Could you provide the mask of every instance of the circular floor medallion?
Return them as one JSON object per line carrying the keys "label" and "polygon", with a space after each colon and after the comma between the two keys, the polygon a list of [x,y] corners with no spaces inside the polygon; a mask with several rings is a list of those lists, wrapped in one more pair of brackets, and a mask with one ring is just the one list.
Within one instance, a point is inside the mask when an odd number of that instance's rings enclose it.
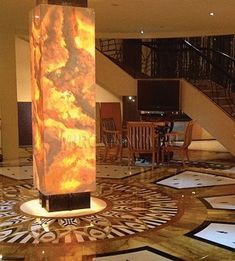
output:
{"label": "circular floor medallion", "polygon": [[[93,204],[100,206],[94,212],[84,209],[79,212],[75,211],[68,211],[67,213],[45,212],[39,204],[39,200],[35,199],[39,193],[29,185],[19,184],[18,185],[4,186],[0,192],[1,199],[0,218],[0,225],[1,229],[0,238],[1,242],[8,243],[24,243],[41,244],[50,242],[57,243],[80,243],[90,241],[113,239],[132,235],[154,229],[159,229],[168,223],[179,214],[178,209],[179,201],[171,196],[161,192],[154,186],[150,188],[143,185],[134,185],[122,183],[111,183],[101,182],[97,184],[97,190],[92,199]],[[13,192],[14,187],[14,197],[7,192]],[[20,202],[27,201],[23,204]]]}

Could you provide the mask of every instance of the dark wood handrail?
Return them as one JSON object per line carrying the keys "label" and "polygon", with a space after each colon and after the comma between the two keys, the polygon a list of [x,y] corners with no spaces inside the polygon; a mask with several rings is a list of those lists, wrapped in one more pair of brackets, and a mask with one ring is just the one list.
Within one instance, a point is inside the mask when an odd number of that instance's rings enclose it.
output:
{"label": "dark wood handrail", "polygon": [[216,50],[212,48],[200,48],[200,50],[204,50],[211,51],[220,55],[229,60],[230,60],[235,63],[235,59],[227,54],[223,52]]}
{"label": "dark wood handrail", "polygon": [[188,41],[187,40],[183,40],[184,43],[192,49],[200,56],[203,58],[209,63],[216,69],[223,73],[225,75],[231,80],[234,82],[235,82],[235,78],[233,77],[229,74],[222,68],[209,59],[201,50],[193,45]]}

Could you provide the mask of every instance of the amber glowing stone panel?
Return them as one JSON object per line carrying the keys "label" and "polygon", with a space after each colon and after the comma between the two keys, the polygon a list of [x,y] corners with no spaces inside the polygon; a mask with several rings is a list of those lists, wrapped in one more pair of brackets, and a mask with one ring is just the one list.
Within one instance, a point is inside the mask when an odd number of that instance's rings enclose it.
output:
{"label": "amber glowing stone panel", "polygon": [[35,8],[32,13],[32,21],[30,38],[31,60],[32,88],[33,130],[34,181],[39,191],[45,195],[52,195],[95,191],[95,175],[96,171],[95,152],[95,52],[94,12],[90,9],[69,6],[47,5],[43,4]]}

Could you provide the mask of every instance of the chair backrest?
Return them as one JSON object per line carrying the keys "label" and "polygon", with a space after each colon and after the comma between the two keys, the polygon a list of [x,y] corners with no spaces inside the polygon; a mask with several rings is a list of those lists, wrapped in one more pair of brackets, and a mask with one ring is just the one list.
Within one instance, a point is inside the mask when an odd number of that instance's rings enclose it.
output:
{"label": "chair backrest", "polygon": [[101,120],[102,130],[116,131],[116,127],[115,122],[113,118],[104,118],[102,119]]}
{"label": "chair backrest", "polygon": [[112,146],[118,143],[119,142],[117,134],[115,122],[113,118],[104,118],[102,119],[101,120],[101,126],[102,140],[105,145]]}
{"label": "chair backrest", "polygon": [[121,130],[122,125],[121,108],[121,103],[119,102],[101,102],[100,105],[100,119],[108,119],[112,118],[115,123],[116,128],[117,130]]}
{"label": "chair backrest", "polygon": [[128,122],[127,124],[128,138],[128,145],[129,149],[133,151],[142,153],[147,152],[152,152],[156,150],[156,140],[155,127],[153,122]]}
{"label": "chair backrest", "polygon": [[186,148],[191,144],[192,140],[192,133],[193,129],[194,121],[192,121],[188,122],[188,123],[185,130],[184,136],[184,140],[183,147]]}

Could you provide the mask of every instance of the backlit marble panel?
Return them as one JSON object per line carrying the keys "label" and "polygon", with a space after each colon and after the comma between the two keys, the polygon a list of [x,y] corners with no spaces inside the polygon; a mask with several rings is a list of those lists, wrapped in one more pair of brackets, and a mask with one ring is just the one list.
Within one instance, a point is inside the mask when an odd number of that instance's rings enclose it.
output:
{"label": "backlit marble panel", "polygon": [[95,191],[95,86],[95,50],[94,13],[92,9],[68,6],[50,5],[43,4],[35,8],[32,13],[32,25],[30,38],[31,56],[32,91],[33,129],[33,140],[34,176],[36,185],[42,194],[51,195]]}

